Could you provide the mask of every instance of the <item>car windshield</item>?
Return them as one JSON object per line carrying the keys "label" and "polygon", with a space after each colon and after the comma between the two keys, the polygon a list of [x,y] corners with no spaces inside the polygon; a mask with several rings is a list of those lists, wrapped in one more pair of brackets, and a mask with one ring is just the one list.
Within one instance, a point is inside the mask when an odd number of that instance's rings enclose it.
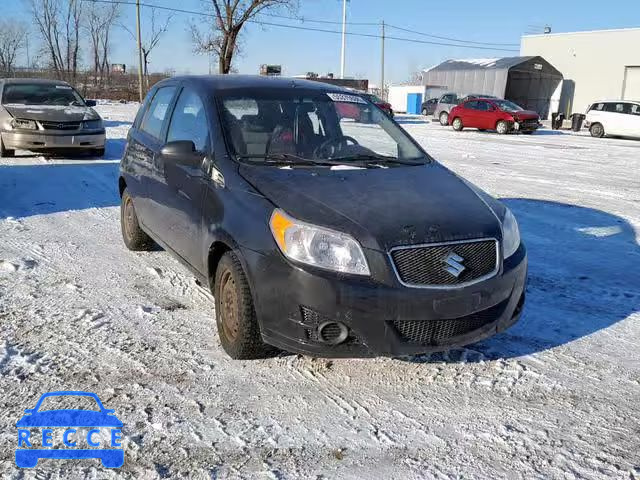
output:
{"label": "car windshield", "polygon": [[384,114],[357,94],[311,90],[291,89],[243,91],[237,94],[230,93],[217,99],[227,140],[238,160],[255,163],[284,163],[295,165],[329,166],[339,164],[358,164],[363,167],[425,164],[431,160],[408,136],[405,132]]}
{"label": "car windshield", "polygon": [[22,83],[18,84],[6,84],[4,88],[2,102],[4,104],[44,105],[67,106],[77,105],[78,106],[85,106],[83,99],[71,86],[64,85],[33,83]]}
{"label": "car windshield", "polygon": [[523,111],[524,109],[516,104],[512,102],[505,100],[497,100],[493,102],[499,109],[500,109],[507,112],[512,112]]}
{"label": "car windshield", "polygon": [[383,103],[383,99],[382,101],[380,98],[375,95],[371,94],[366,94],[368,95],[362,95],[370,101],[374,103]]}

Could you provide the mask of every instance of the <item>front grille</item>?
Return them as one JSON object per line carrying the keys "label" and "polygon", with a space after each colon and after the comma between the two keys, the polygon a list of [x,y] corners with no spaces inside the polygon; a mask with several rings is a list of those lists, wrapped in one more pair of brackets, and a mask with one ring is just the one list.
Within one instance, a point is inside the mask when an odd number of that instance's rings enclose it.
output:
{"label": "front grille", "polygon": [[474,331],[497,320],[504,311],[509,300],[506,300],[488,309],[466,316],[453,319],[408,321],[394,320],[392,324],[405,342],[423,345],[437,345],[447,341]]}
{"label": "front grille", "polygon": [[[497,242],[493,239],[489,240],[433,245],[428,245],[392,250],[391,256],[400,280],[405,284],[411,286],[454,286],[468,283],[497,271],[498,262],[497,253]],[[461,273],[456,276],[456,269]]]}
{"label": "front grille", "polygon": [[80,122],[56,122],[42,121],[41,124],[44,130],[80,130]]}

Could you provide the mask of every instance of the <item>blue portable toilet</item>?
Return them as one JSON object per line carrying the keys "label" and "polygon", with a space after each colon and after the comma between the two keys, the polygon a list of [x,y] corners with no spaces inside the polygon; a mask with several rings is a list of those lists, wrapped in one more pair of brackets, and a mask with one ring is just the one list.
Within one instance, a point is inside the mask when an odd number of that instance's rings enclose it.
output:
{"label": "blue portable toilet", "polygon": [[407,96],[407,110],[406,110],[408,114],[420,114],[421,112],[422,98],[422,94],[418,93],[408,93]]}

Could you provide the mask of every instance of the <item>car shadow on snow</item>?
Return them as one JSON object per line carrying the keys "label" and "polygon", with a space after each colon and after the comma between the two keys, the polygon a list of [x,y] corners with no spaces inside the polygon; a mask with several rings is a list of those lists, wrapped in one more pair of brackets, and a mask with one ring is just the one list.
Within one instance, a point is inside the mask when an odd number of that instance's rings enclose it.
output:
{"label": "car shadow on snow", "polygon": [[10,217],[17,218],[75,210],[116,206],[120,204],[118,188],[118,178],[119,164],[115,162],[99,162],[88,160],[84,162],[64,163],[52,163],[21,165],[0,165],[0,219]]}
{"label": "car shadow on snow", "polygon": [[[598,210],[554,202],[517,198],[502,199],[516,215],[529,256],[529,279],[525,309],[521,320],[507,331],[466,348],[444,353],[412,357],[406,360],[417,362],[441,361],[456,362],[519,357],[564,345],[610,327],[640,310],[640,249],[637,238],[640,234],[624,219]],[[609,348],[617,348],[612,342]]]}

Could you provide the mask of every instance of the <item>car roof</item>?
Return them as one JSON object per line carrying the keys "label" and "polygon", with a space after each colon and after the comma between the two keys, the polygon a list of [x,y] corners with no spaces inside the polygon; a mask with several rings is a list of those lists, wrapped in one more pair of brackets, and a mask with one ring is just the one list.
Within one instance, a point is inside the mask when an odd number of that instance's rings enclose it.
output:
{"label": "car roof", "polygon": [[592,106],[593,104],[604,103],[634,103],[639,104],[640,100],[624,99],[607,99],[605,100],[601,100],[593,102],[592,101]]}
{"label": "car roof", "polygon": [[230,89],[255,88],[278,88],[287,89],[293,87],[304,88],[310,90],[342,92],[345,93],[353,93],[353,91],[346,88],[320,82],[310,80],[284,77],[280,77],[253,75],[191,75],[172,77],[162,81],[157,84],[158,86],[167,83],[179,82],[185,84],[189,84],[203,88],[219,91]]}
{"label": "car roof", "polygon": [[0,80],[5,84],[32,84],[65,85],[69,85],[68,83],[60,80],[56,80],[36,78],[5,78]]}

